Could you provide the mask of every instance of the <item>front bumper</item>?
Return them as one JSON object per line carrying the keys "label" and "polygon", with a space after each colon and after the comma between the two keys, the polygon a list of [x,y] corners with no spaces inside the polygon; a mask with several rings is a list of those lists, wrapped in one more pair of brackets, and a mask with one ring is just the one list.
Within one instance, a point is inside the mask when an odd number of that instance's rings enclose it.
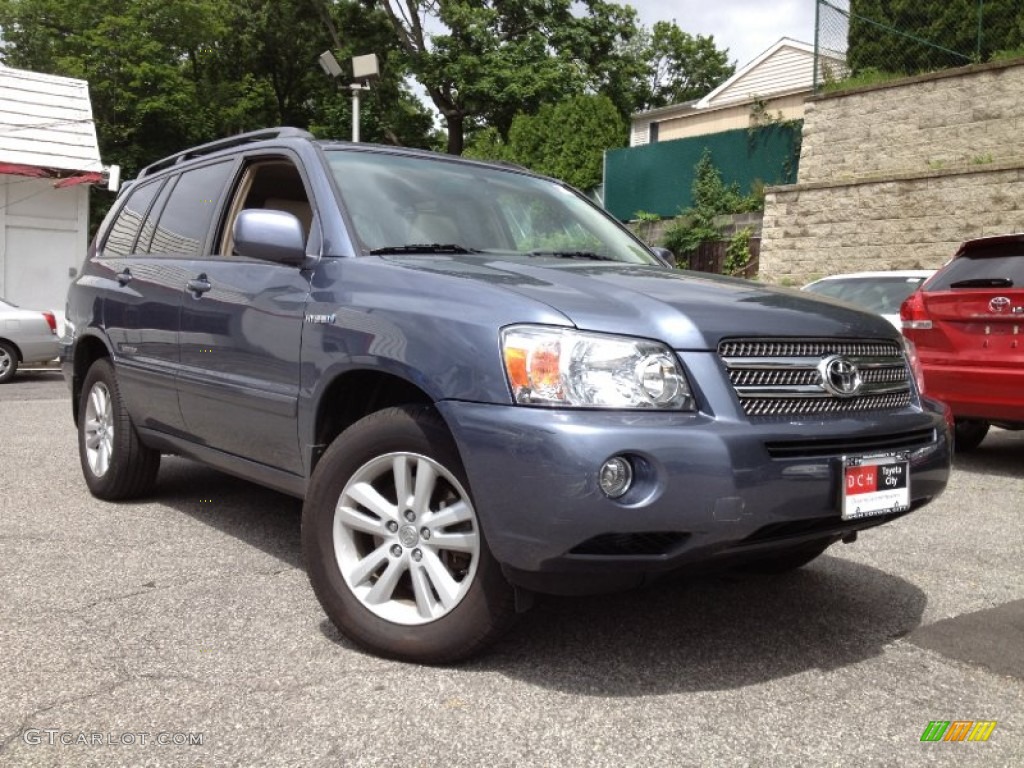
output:
{"label": "front bumper", "polygon": [[[908,408],[894,414],[766,423],[713,418],[705,414],[555,410],[449,401],[437,404],[458,444],[481,522],[491,550],[513,582],[541,591],[562,592],[599,591],[639,583],[645,575],[713,561],[783,550],[810,540],[834,539],[892,518],[878,517],[843,522],[840,516],[842,457],[896,449],[910,451],[912,509],[927,503],[944,491],[950,469],[951,443],[942,407]],[[627,454],[638,469],[634,488],[618,501],[606,498],[597,485],[598,469],[607,458]]]}

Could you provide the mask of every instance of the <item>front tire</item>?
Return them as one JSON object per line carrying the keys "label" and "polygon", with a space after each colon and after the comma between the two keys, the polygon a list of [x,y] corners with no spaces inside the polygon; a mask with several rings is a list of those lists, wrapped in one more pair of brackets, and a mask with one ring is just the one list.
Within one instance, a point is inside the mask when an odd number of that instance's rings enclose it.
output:
{"label": "front tire", "polygon": [[13,379],[17,371],[19,362],[17,350],[8,342],[0,341],[0,384],[6,383]]}
{"label": "front tire", "polygon": [[317,464],[303,509],[302,547],[309,578],[325,612],[341,633],[359,645],[379,655],[417,663],[449,663],[475,654],[495,639],[515,620],[514,594],[487,546],[458,452],[444,422],[432,407],[413,405],[390,408],[371,414],[345,430],[332,444]]}
{"label": "front tire", "polygon": [[107,359],[101,358],[90,367],[83,385],[79,409],[78,437],[81,466],[86,483],[92,495],[105,500],[122,500],[149,494],[155,484],[160,462],[160,453],[142,444],[121,397],[113,367]]}

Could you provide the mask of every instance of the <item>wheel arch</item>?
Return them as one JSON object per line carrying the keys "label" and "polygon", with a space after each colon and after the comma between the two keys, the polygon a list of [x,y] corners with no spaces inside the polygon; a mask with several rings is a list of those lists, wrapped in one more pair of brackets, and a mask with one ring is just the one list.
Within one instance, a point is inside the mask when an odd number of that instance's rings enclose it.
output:
{"label": "wheel arch", "polygon": [[435,401],[424,389],[400,375],[375,369],[356,369],[340,373],[324,387],[315,405],[309,466],[310,475],[324,450],[347,428],[365,416],[388,407],[409,404],[434,405]]}
{"label": "wheel arch", "polygon": [[78,340],[74,348],[72,382],[71,386],[72,392],[72,410],[74,422],[78,424],[79,412],[79,404],[83,382],[90,368],[98,359],[111,357],[110,351],[102,339],[93,335],[87,335]]}
{"label": "wheel arch", "polygon": [[17,355],[17,360],[19,363],[23,362],[23,354],[20,348],[16,342],[6,337],[0,336],[0,343],[4,343],[12,347]]}

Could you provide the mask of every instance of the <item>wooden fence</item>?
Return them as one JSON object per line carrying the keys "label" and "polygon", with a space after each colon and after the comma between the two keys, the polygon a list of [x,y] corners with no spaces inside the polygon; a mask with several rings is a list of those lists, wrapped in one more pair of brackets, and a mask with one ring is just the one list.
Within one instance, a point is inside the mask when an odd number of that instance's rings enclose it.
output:
{"label": "wooden fence", "polygon": [[[723,275],[729,241],[714,241],[701,244],[691,257],[689,263],[689,269]],[[749,242],[749,247],[751,258],[740,277],[753,278],[757,276],[758,272],[760,245],[761,239],[752,237]]]}

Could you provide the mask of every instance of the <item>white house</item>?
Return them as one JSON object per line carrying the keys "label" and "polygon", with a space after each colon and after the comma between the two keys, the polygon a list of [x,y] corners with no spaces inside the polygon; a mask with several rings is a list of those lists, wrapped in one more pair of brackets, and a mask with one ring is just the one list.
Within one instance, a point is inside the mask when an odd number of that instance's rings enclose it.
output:
{"label": "white house", "polygon": [[[761,110],[768,118],[789,120],[803,118],[805,100],[813,91],[815,68],[815,51],[813,45],[786,38],[782,38],[701,99],[634,114],[631,121],[631,146],[711,134],[750,126],[754,109]],[[847,71],[841,54],[819,51],[819,79],[842,76]]]}
{"label": "white house", "polygon": [[0,66],[0,296],[22,307],[53,310],[62,316],[67,289],[83,260],[87,246],[89,222],[89,187],[103,176],[87,81],[35,73]]}

